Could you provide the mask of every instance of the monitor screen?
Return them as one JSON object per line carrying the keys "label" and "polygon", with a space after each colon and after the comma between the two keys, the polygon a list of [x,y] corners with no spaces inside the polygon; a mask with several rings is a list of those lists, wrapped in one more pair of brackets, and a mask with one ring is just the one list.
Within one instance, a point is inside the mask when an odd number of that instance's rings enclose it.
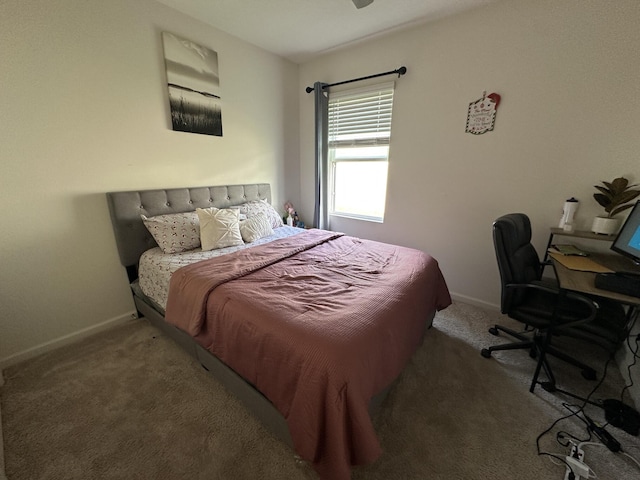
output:
{"label": "monitor screen", "polygon": [[632,210],[613,243],[611,249],[634,260],[636,263],[640,264],[640,200],[635,205]]}

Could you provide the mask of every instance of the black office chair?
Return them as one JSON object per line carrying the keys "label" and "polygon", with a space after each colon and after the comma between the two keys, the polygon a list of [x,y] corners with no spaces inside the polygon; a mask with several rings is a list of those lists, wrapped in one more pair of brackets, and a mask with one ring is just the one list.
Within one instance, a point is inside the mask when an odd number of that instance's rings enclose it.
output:
{"label": "black office chair", "polygon": [[[492,352],[497,350],[528,349],[532,358],[542,355],[542,366],[548,378],[548,382],[543,382],[543,387],[551,391],[555,389],[555,379],[545,355],[552,355],[581,369],[583,377],[594,380],[597,374],[593,368],[555,348],[552,343],[553,336],[565,335],[598,344],[613,354],[626,336],[626,319],[623,308],[619,304],[560,290],[554,282],[542,280],[543,265],[531,241],[531,226],[529,218],[525,214],[515,213],[500,217],[493,224],[494,245],[501,279],[501,312],[526,325],[522,333],[497,324],[488,331],[494,335],[504,332],[519,341],[482,349],[481,354],[486,358],[490,358]],[[532,383],[531,392],[536,384]]]}

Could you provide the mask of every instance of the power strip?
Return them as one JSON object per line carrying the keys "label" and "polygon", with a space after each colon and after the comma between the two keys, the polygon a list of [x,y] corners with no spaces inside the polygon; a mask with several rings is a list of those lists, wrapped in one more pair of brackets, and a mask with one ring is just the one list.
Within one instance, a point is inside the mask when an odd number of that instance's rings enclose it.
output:
{"label": "power strip", "polygon": [[567,463],[570,463],[572,467],[571,470],[568,465],[565,472],[564,480],[570,480],[569,475],[573,469],[575,480],[580,480],[587,479],[589,470],[587,466],[584,463],[584,451],[576,445],[572,445],[569,454],[566,458]]}
{"label": "power strip", "polygon": [[572,444],[571,449],[569,456],[575,458],[581,462],[584,462],[584,451],[576,445]]}

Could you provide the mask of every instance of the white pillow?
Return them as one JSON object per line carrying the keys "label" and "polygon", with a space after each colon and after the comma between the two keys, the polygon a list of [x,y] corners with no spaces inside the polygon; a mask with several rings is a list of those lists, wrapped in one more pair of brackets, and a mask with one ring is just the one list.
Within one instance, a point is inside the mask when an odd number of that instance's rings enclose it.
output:
{"label": "white pillow", "polygon": [[273,234],[274,233],[269,220],[265,214],[258,214],[244,221],[240,222],[240,230],[242,238],[246,243],[251,243],[259,239]]}
{"label": "white pillow", "polygon": [[231,209],[219,209],[212,207],[205,209],[196,208],[196,212],[200,222],[200,238],[203,252],[205,251],[244,244],[239,227],[239,210]]}
{"label": "white pillow", "polygon": [[239,218],[240,222],[247,220],[247,216],[245,212],[243,212],[243,206],[241,205],[239,206],[232,206],[227,208],[232,209],[234,209],[239,211]]}
{"label": "white pillow", "polygon": [[268,218],[272,228],[277,228],[283,226],[283,221],[279,213],[265,200],[261,200],[251,201],[240,206],[240,212],[247,215],[248,220],[254,216],[262,213]]}
{"label": "white pillow", "polygon": [[183,213],[160,215],[148,218],[144,215],[140,215],[144,224],[164,253],[177,253],[194,249],[200,246],[200,230],[198,217],[196,212],[187,212]]}

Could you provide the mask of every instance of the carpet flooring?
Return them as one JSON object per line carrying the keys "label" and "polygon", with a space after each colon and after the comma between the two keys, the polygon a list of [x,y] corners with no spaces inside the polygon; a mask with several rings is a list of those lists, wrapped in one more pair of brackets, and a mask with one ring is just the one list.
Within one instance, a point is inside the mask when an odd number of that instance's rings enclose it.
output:
{"label": "carpet flooring", "polygon": [[[319,478],[310,466],[296,459],[292,450],[269,434],[207,371],[143,318],[101,333],[89,339],[6,369],[0,395],[6,476],[10,480],[73,479],[267,479],[312,480]],[[490,360],[480,357],[480,348],[508,340],[489,335],[486,328],[495,323],[519,327],[502,315],[457,302],[437,315],[421,346],[393,388],[374,421],[384,452],[374,464],[353,468],[353,480],[470,479],[521,480],[564,479],[565,466],[558,459],[537,455],[536,438],[550,428],[540,439],[540,449],[564,456],[569,450],[557,442],[556,433],[564,431],[586,440],[585,425],[571,413],[564,403],[580,403],[557,393],[553,395],[539,388],[532,394],[527,391],[535,364],[526,351],[498,352]],[[640,479],[640,467],[628,456],[611,452],[593,439],[596,444],[584,446],[585,460],[601,480]],[[559,384],[580,395],[587,395],[597,383],[584,380],[573,367],[551,359]],[[610,364],[605,379],[592,399],[619,398],[624,384],[617,366]],[[592,347],[573,343],[565,347],[602,372],[606,359]],[[626,453],[640,460],[640,440],[609,425],[608,430],[620,441]],[[585,411],[597,421],[603,421],[602,409],[588,404]]]}

